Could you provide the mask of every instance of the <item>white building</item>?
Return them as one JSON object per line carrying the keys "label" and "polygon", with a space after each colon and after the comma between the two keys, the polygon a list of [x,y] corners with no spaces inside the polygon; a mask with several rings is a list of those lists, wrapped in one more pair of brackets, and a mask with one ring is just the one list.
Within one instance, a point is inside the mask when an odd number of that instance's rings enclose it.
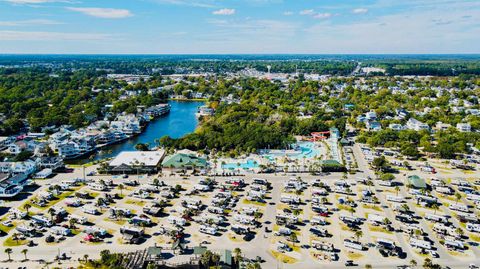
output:
{"label": "white building", "polygon": [[413,118],[411,118],[407,121],[406,125],[407,129],[415,130],[416,131],[425,130],[429,130],[429,128],[428,124],[426,124],[417,120]]}
{"label": "white building", "polygon": [[458,123],[456,126],[457,130],[461,132],[471,132],[471,125],[468,123]]}

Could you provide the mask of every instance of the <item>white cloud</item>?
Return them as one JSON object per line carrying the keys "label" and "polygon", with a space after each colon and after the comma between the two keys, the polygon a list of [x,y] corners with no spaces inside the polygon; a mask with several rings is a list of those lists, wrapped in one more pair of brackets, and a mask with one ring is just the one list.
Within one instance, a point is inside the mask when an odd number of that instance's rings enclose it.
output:
{"label": "white cloud", "polygon": [[94,41],[111,39],[113,37],[107,34],[89,33],[76,33],[54,32],[47,32],[25,31],[0,31],[0,40],[3,41],[56,41],[60,40],[65,41]]}
{"label": "white cloud", "polygon": [[217,15],[226,15],[226,16],[230,15],[234,15],[236,11],[237,10],[233,9],[223,8],[225,9],[220,9],[212,12],[212,14]]}
{"label": "white cloud", "polygon": [[327,19],[333,16],[332,15],[331,13],[319,13],[312,16],[317,19]]}
{"label": "white cloud", "polygon": [[292,11],[285,11],[283,14],[283,15],[288,16],[290,16],[294,14]]}
{"label": "white cloud", "polygon": [[312,9],[308,9],[300,11],[300,15],[314,15],[315,13],[316,12]]}
{"label": "white cloud", "polygon": [[28,20],[8,21],[0,21],[0,26],[21,26],[40,25],[53,25],[64,24],[61,22],[45,19],[33,19],[32,20]]}
{"label": "white cloud", "polygon": [[100,18],[113,19],[118,19],[125,18],[133,16],[133,15],[129,10],[125,9],[102,8],[83,8],[67,7],[66,9],[82,13],[86,15]]}
{"label": "white cloud", "polygon": [[368,13],[369,10],[365,8],[357,8],[353,10],[352,9],[352,13],[357,14],[364,14]]}
{"label": "white cloud", "polygon": [[194,1],[186,0],[152,0],[155,2],[159,3],[176,5],[187,6],[197,7],[206,8],[212,8],[216,7],[215,0],[198,0]]}

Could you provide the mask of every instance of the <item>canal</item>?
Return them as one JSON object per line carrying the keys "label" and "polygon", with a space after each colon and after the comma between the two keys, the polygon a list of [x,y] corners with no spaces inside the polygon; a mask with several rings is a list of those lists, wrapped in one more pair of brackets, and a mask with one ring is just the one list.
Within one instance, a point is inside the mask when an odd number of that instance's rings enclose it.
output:
{"label": "canal", "polygon": [[102,148],[102,150],[97,152],[94,157],[88,157],[71,161],[68,163],[75,163],[79,164],[88,162],[94,160],[98,160],[115,156],[122,151],[135,151],[135,145],[139,143],[148,143],[152,147],[156,146],[155,140],[167,135],[173,138],[178,138],[194,131],[197,126],[198,121],[195,115],[198,107],[204,105],[204,102],[190,101],[169,101],[171,108],[170,113],[164,116],[151,121],[142,134],[120,143]]}

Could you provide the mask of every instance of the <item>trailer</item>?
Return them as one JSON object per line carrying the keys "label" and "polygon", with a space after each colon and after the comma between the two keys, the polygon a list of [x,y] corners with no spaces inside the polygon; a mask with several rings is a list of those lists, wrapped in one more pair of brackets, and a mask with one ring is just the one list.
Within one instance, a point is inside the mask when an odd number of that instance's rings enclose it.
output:
{"label": "trailer", "polygon": [[31,217],[32,221],[33,221],[38,224],[45,227],[49,227],[53,226],[53,222],[49,219],[42,215],[34,215]]}
{"label": "trailer", "polygon": [[467,194],[466,199],[469,200],[473,201],[478,202],[480,201],[480,194],[476,194],[470,193],[472,194]]}
{"label": "trailer", "polygon": [[95,207],[90,205],[88,206],[84,206],[82,207],[82,211],[87,214],[96,215],[99,213],[98,209]]}
{"label": "trailer", "polygon": [[311,244],[311,247],[317,250],[330,252],[334,252],[335,250],[333,243],[329,243],[320,241],[313,240]]}
{"label": "trailer", "polygon": [[451,204],[449,207],[449,209],[456,211],[465,212],[465,213],[469,213],[470,211],[467,205],[463,204],[455,203],[456,204]]}
{"label": "trailer", "polygon": [[200,226],[199,230],[202,234],[203,233],[211,235],[216,235],[217,233],[217,229],[215,227],[203,225],[201,226]]}
{"label": "trailer", "polygon": [[93,227],[85,227],[85,229],[83,231],[84,233],[93,235],[97,236],[104,237],[109,234],[108,233],[107,230],[99,227],[91,226]]}
{"label": "trailer", "polygon": [[360,242],[352,240],[353,239],[344,239],[344,241],[343,243],[345,247],[354,249],[362,251],[363,250],[363,246]]}
{"label": "trailer", "polygon": [[469,232],[473,232],[480,233],[480,224],[476,223],[468,223],[466,224],[466,228]]}
{"label": "trailer", "polygon": [[74,219],[76,223],[81,224],[82,224],[82,225],[87,223],[88,221],[89,220],[85,217],[76,215],[73,215],[71,214],[67,216],[67,220],[69,220]]}
{"label": "trailer", "polygon": [[52,226],[49,231],[53,234],[58,235],[65,236],[69,236],[71,234],[71,230],[67,228],[60,226]]}
{"label": "trailer", "polygon": [[167,219],[167,221],[171,224],[179,226],[185,226],[187,222],[186,220],[180,217],[173,216],[169,216]]}
{"label": "trailer", "polygon": [[391,202],[400,203],[404,203],[405,201],[404,197],[402,196],[387,195],[386,197],[387,201]]}
{"label": "trailer", "polygon": [[429,213],[426,213],[425,215],[425,219],[430,221],[440,223],[445,223],[443,224],[449,223],[449,217],[445,216],[437,215]]}
{"label": "trailer", "polygon": [[410,245],[413,247],[419,248],[427,250],[431,250],[432,249],[432,245],[430,241],[420,240],[422,239],[411,238],[410,241]]}
{"label": "trailer", "polygon": [[368,214],[368,219],[367,217],[368,222],[375,225],[379,225],[384,223],[386,218],[387,217],[376,214]]}

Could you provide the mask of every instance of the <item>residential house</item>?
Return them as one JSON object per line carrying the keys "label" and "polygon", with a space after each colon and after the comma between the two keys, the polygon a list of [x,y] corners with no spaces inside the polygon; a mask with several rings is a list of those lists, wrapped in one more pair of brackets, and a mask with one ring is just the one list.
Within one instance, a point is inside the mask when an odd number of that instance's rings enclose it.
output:
{"label": "residential house", "polygon": [[409,129],[417,131],[424,130],[429,130],[430,127],[428,125],[413,118],[411,118],[407,121],[406,125],[407,129]]}

